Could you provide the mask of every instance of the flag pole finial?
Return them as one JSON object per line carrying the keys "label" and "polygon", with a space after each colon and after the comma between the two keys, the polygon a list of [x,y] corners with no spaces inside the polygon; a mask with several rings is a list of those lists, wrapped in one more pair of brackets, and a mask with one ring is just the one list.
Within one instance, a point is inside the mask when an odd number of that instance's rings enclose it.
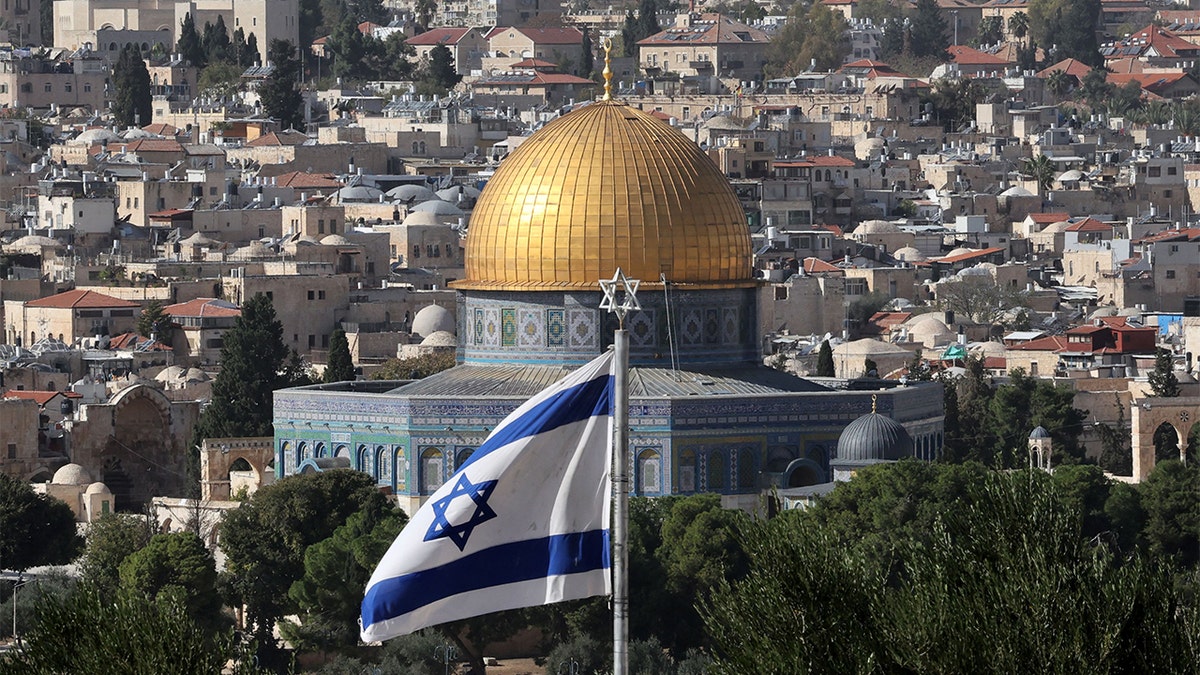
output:
{"label": "flag pole finial", "polygon": [[616,315],[622,329],[626,315],[632,310],[642,310],[636,296],[640,283],[639,279],[629,279],[623,272],[619,266],[611,279],[600,280],[599,284],[604,295],[600,307]]}
{"label": "flag pole finial", "polygon": [[604,94],[602,100],[607,101],[612,100],[611,87],[612,71],[610,66],[611,60],[610,55],[613,43],[611,37],[605,37],[602,43],[605,53],[605,66],[602,72],[604,79]]}

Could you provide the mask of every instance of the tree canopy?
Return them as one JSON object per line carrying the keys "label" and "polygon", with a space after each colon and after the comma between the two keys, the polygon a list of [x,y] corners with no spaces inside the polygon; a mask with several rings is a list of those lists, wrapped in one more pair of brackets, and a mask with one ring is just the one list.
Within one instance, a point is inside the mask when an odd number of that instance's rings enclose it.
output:
{"label": "tree canopy", "polygon": [[819,3],[814,3],[810,6],[803,3],[795,3],[790,10],[783,26],[773,37],[768,47],[766,72],[768,76],[784,77],[791,76],[810,70],[821,72],[838,69],[851,48],[846,31],[848,26],[842,14]]}
{"label": "tree canopy", "polygon": [[109,513],[104,515],[89,526],[86,537],[86,543],[81,566],[81,577],[84,582],[93,585],[102,593],[114,593],[120,584],[120,567],[127,557],[147,545],[154,533],[154,526],[149,517],[139,515]]}
{"label": "tree canopy", "polygon": [[340,328],[336,328],[331,335],[327,366],[324,375],[324,381],[328,383],[350,381],[356,378],[355,371],[345,331]]}
{"label": "tree canopy", "polygon": [[270,117],[278,120],[284,128],[304,129],[303,97],[298,87],[302,66],[298,58],[294,55],[295,47],[290,41],[273,39],[268,48],[268,59],[272,64],[274,69],[259,88],[260,99],[265,113]]}
{"label": "tree canopy", "polygon": [[136,329],[139,335],[148,338],[155,336],[160,342],[170,345],[173,331],[173,325],[171,316],[164,312],[164,304],[158,300],[153,300],[141,311],[136,324]]}
{"label": "tree canopy", "polygon": [[152,121],[152,108],[151,79],[145,62],[138,48],[132,42],[122,49],[112,73],[113,85],[113,96],[112,111],[116,124],[122,127],[149,125]]}
{"label": "tree canopy", "polygon": [[154,535],[145,546],[129,555],[120,565],[119,571],[121,590],[155,602],[168,596],[177,601],[197,625],[214,632],[225,624],[221,611],[221,600],[216,587],[217,573],[213,556],[197,535],[190,531]]}
{"label": "tree canopy", "polygon": [[1053,52],[1046,56],[1052,64],[1067,58],[1074,58],[1090,65],[1102,65],[1103,59],[1099,52],[1096,33],[1101,21],[1101,0],[1029,0],[1027,7],[1027,25],[1032,41]]}
{"label": "tree canopy", "polygon": [[82,549],[83,539],[76,534],[75,517],[69,506],[62,501],[49,496],[35,493],[32,485],[0,473],[0,569],[21,571],[35,566],[65,564],[73,560]]}
{"label": "tree canopy", "polygon": [[290,476],[260,489],[237,509],[227,512],[222,521],[222,546],[226,553],[226,568],[221,577],[222,586],[229,601],[246,605],[246,625],[264,647],[274,645],[272,631],[276,622],[297,608],[288,595],[290,587],[305,576],[305,556],[309,547],[328,538],[355,513],[363,512],[376,523],[390,508],[369,474],[349,470],[332,470],[323,472]]}

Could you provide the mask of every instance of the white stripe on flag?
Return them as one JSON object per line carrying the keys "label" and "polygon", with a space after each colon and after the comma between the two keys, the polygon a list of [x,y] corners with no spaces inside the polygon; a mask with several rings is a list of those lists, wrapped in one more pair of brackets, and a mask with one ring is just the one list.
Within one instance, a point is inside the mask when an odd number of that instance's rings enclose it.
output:
{"label": "white stripe on flag", "polygon": [[612,352],[607,352],[526,402],[502,421],[457,472],[418,510],[384,556],[369,581],[362,607],[362,640],[384,640],[428,626],[492,612],[610,593],[609,525],[612,422]]}

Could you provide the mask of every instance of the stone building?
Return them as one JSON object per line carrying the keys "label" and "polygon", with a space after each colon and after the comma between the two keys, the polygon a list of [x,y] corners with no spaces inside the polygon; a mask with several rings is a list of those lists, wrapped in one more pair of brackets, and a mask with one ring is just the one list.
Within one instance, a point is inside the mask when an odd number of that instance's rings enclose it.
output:
{"label": "stone building", "polygon": [[[839,389],[762,367],[757,299],[761,282],[753,278],[750,238],[744,212],[727,179],[689,139],[653,116],[608,99],[578,109],[544,126],[508,157],[487,185],[473,211],[463,279],[457,282],[458,366],[414,383],[348,383],[281,390],[275,394],[275,467],[279,476],[343,465],[370,473],[410,511],[448,479],[503,417],[532,395],[609,347],[617,319],[601,310],[598,280],[612,277],[617,268],[642,281],[639,310],[625,317],[631,336],[631,446],[635,493],[650,496],[707,492],[722,494],[725,505],[755,509],[765,489],[828,481],[840,432],[869,406],[871,391]],[[940,450],[943,418],[939,383],[895,388],[876,380],[878,409],[901,423],[930,457]]]}

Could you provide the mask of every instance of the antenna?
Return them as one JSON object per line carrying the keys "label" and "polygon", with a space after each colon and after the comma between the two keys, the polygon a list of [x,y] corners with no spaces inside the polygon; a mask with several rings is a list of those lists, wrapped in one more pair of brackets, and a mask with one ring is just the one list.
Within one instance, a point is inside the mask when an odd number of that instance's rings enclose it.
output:
{"label": "antenna", "polygon": [[678,364],[678,358],[675,346],[673,325],[671,319],[672,314],[671,310],[669,292],[669,283],[664,273],[660,273],[660,279],[663,284],[664,298],[666,315],[668,344],[672,370],[675,381],[679,381]]}

